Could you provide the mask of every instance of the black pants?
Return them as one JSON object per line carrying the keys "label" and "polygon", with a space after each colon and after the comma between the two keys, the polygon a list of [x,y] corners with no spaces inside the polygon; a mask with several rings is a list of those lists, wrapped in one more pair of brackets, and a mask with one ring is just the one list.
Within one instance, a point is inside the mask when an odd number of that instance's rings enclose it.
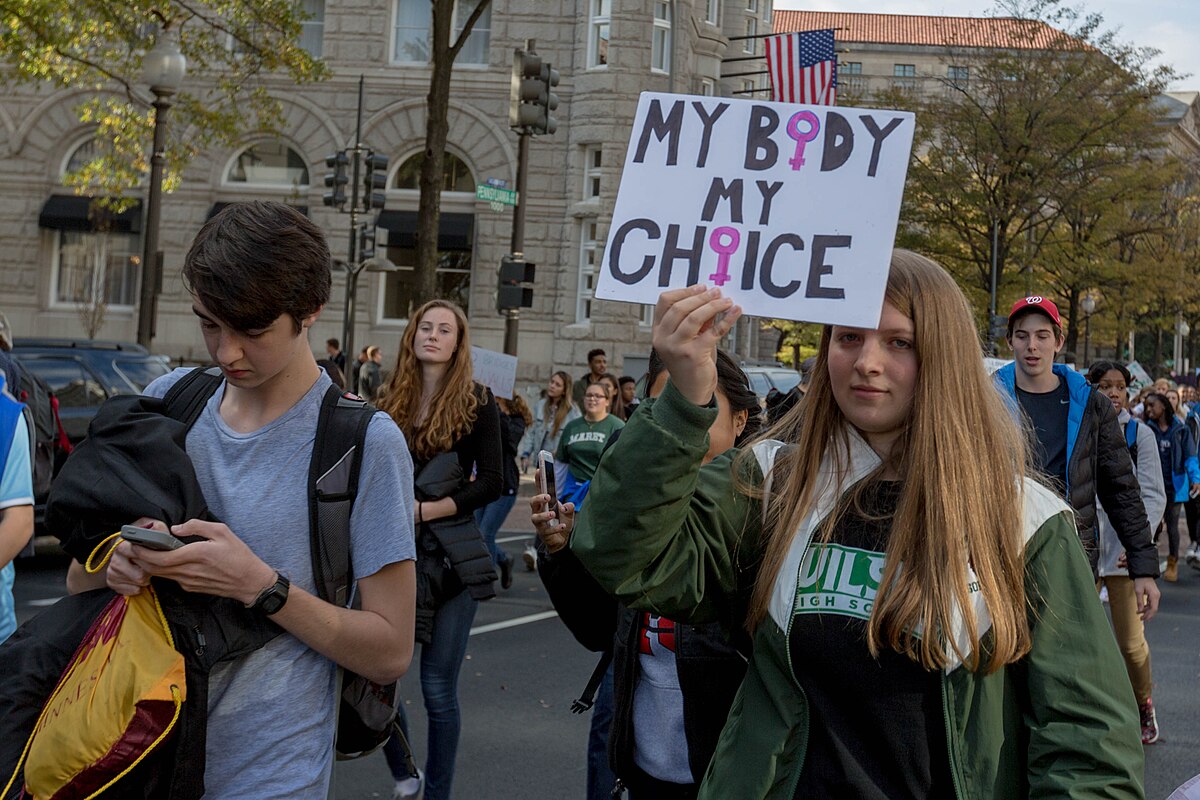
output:
{"label": "black pants", "polygon": [[694,800],[698,794],[699,784],[679,784],[662,781],[649,775],[635,766],[632,774],[621,776],[623,781],[629,792],[629,800]]}
{"label": "black pants", "polygon": [[1194,546],[1200,543],[1200,499],[1190,499],[1184,504],[1190,540]]}
{"label": "black pants", "polygon": [[[1177,558],[1179,553],[1180,536],[1179,532],[1180,510],[1184,503],[1176,502],[1167,502],[1164,518],[1160,524],[1159,531],[1166,529],[1168,540],[1168,555]],[[1154,538],[1156,544],[1158,540],[1157,534]]]}

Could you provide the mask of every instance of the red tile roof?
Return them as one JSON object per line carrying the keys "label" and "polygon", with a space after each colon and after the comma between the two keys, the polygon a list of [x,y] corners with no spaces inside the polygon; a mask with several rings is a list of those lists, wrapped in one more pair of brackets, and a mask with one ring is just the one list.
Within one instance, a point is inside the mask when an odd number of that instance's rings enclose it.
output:
{"label": "red tile roof", "polygon": [[1065,49],[1065,34],[1042,22],[1008,17],[985,18],[784,10],[775,9],[773,26],[776,33],[835,28],[837,42],[871,43],[920,46],[999,47],[1018,49]]}

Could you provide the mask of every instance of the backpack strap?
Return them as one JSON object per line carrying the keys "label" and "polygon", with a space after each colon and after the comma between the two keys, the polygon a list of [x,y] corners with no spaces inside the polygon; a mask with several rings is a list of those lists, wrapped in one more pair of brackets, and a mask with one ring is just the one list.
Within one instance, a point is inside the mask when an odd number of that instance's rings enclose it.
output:
{"label": "backpack strap", "polygon": [[376,410],[366,402],[335,387],[329,388],[322,402],[310,465],[309,500],[312,566],[317,592],[322,599],[339,606],[348,605],[353,578],[350,560],[350,518],[357,492],[367,428]]}
{"label": "backpack strap", "polygon": [[219,387],[223,379],[220,368],[215,366],[195,368],[171,386],[163,398],[165,415],[185,423],[188,430],[195,424],[209,399]]}
{"label": "backpack strap", "polygon": [[1136,418],[1131,417],[1127,422],[1125,431],[1127,447],[1128,447],[1132,450],[1137,446],[1137,422]]}

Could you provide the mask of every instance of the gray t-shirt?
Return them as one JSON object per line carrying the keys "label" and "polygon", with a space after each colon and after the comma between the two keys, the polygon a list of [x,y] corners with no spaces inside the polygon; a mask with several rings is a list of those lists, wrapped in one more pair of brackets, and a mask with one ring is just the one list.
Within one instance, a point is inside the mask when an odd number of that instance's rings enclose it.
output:
{"label": "gray t-shirt", "polygon": [[[335,664],[286,632],[261,649],[214,669],[210,677],[205,779],[206,797],[228,799],[325,798],[330,774],[335,713]],[[321,401],[331,381],[323,370],[310,391],[278,419],[251,433],[236,433],[218,415],[224,385],[213,395],[187,437],[187,449],[210,510],[268,564],[310,593],[316,593],[311,566],[307,491],[308,471]],[[369,577],[390,563],[414,559],[412,462],[402,433],[388,415],[380,412],[369,423],[357,498],[351,517],[351,556],[354,576]],[[189,370],[179,369],[152,382],[145,393],[159,398]]]}

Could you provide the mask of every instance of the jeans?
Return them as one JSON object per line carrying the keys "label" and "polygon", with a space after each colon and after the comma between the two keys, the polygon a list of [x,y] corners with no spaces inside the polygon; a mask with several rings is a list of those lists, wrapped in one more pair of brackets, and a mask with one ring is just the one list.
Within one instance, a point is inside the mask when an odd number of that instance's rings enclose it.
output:
{"label": "jeans", "polygon": [[597,690],[592,710],[587,752],[587,800],[609,800],[617,778],[609,766],[607,749],[609,733],[614,713],[613,686],[613,669],[611,663]]}
{"label": "jeans", "polygon": [[[449,800],[461,727],[460,711],[457,694],[457,682],[466,651],[469,633],[478,604],[465,589],[444,604],[435,614],[431,643],[421,645],[420,664],[420,681],[428,723],[428,752],[425,764],[426,785],[424,800]],[[384,752],[394,779],[399,780],[409,777],[401,745],[395,737],[385,745]],[[408,721],[401,704],[399,721],[408,739]]]}
{"label": "jeans", "polygon": [[497,533],[515,504],[517,497],[515,493],[501,495],[498,499],[475,511],[475,520],[483,536],[484,541],[492,557],[493,566],[498,568],[500,563],[511,560],[509,555],[496,544]]}

